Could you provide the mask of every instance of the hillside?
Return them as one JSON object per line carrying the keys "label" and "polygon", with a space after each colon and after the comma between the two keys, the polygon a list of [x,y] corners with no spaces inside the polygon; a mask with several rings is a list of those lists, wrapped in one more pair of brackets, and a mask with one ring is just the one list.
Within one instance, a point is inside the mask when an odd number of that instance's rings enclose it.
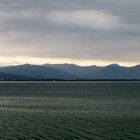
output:
{"label": "hillside", "polygon": [[113,64],[103,67],[99,67],[94,65],[90,66],[83,67],[72,64],[56,64],[52,65],[52,64],[39,65],[35,65],[25,64],[26,65],[10,66],[6,67],[2,67],[0,68],[0,72],[5,73],[10,73],[9,75],[9,77],[13,77],[10,74],[19,75],[23,75],[23,77],[31,77],[37,79],[47,80],[51,79],[66,80],[75,80],[79,79],[83,80],[100,79],[111,79],[109,80],[115,79],[119,80],[120,79],[140,79],[140,65],[139,65],[132,67],[127,67],[121,66],[117,64]]}

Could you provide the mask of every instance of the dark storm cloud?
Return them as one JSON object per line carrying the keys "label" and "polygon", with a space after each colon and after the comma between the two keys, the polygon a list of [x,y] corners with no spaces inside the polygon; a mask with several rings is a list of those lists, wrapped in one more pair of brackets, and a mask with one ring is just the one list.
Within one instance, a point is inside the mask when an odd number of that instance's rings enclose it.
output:
{"label": "dark storm cloud", "polygon": [[4,0],[0,0],[0,41],[1,55],[9,55],[13,56],[15,55],[39,57],[53,57],[74,58],[83,59],[81,58],[89,59],[125,61],[133,61],[140,62],[140,57],[138,52],[140,51],[140,0],[70,0]]}

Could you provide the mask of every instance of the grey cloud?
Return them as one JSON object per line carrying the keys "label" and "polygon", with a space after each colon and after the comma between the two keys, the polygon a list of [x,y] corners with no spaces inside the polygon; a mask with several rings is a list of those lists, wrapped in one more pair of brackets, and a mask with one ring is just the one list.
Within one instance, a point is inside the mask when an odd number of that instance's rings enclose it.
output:
{"label": "grey cloud", "polygon": [[[114,60],[123,61],[140,61],[139,50],[140,52],[140,1],[138,0],[70,0],[4,0],[0,0],[0,32],[1,42],[0,47],[2,50],[1,55],[22,55],[42,57],[55,57],[76,58],[81,59],[81,58]],[[3,50],[7,45],[8,50]]]}

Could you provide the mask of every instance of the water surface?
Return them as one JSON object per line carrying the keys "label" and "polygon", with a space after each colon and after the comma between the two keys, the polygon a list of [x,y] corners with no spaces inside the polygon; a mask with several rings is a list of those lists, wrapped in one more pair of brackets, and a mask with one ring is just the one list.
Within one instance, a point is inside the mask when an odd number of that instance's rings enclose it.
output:
{"label": "water surface", "polygon": [[1,82],[0,85],[0,139],[5,140],[63,140],[121,140],[125,140],[129,139],[140,140],[140,82]]}

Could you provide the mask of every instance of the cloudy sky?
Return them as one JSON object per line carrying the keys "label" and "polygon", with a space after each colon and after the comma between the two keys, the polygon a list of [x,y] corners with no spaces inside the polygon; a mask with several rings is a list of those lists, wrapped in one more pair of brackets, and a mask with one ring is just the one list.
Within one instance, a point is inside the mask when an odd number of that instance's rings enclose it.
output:
{"label": "cloudy sky", "polygon": [[140,64],[140,0],[0,0],[0,65],[5,65],[29,63],[35,64],[52,63],[75,63],[81,65],[90,65],[94,64],[99,65],[106,65],[112,63],[118,63],[122,65],[131,65]]}

